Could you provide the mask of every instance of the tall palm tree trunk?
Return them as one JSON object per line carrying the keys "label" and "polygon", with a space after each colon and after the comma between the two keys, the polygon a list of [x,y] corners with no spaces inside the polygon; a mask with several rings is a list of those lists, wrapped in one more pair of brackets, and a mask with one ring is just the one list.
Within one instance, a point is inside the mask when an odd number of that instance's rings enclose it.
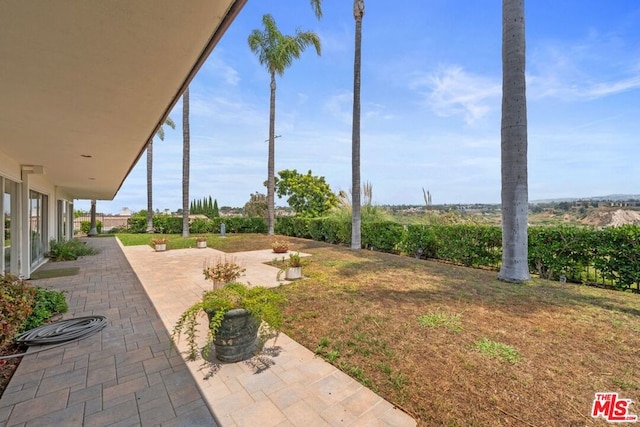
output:
{"label": "tall palm tree trunk", "polygon": [[267,196],[268,224],[268,235],[274,235],[275,215],[275,204],[274,200],[275,186],[275,108],[276,86],[275,72],[271,70],[270,97],[270,107],[268,153],[268,173]]}
{"label": "tall palm tree trunk", "polygon": [[361,32],[362,20],[364,13],[364,0],[354,0],[353,9],[355,24],[355,43],[354,66],[354,83],[352,129],[352,228],[351,249],[357,251],[361,249],[361,205],[360,162],[360,97],[361,75]]}
{"label": "tall palm tree trunk", "polygon": [[528,264],[528,238],[527,233],[528,211],[527,143],[526,83],[525,78],[525,35],[524,0],[503,0],[503,46],[502,50],[503,72],[502,121],[501,130],[502,220],[502,264],[498,277],[503,280],[513,282],[521,282],[530,279]]}
{"label": "tall palm tree trunk", "polygon": [[189,186],[190,164],[190,134],[189,111],[189,89],[188,86],[183,94],[183,166],[182,189],[182,204],[183,224],[182,237],[189,237]]}
{"label": "tall palm tree trunk", "polygon": [[147,220],[146,233],[153,233],[153,212],[152,189],[152,179],[153,157],[153,139],[147,144]]}

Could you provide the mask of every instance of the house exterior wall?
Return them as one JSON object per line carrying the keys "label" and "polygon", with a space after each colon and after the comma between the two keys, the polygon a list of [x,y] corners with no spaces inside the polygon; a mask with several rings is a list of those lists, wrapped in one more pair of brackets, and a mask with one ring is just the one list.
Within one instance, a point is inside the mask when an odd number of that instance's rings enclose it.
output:
{"label": "house exterior wall", "polygon": [[[42,175],[36,168],[23,167],[18,161],[0,153],[0,185],[3,189],[3,196],[0,204],[3,214],[8,220],[1,223],[0,230],[5,240],[0,258],[1,271],[28,278],[33,270],[46,261],[42,255],[49,249],[49,240],[72,237],[72,225],[73,199],[65,192],[58,189],[52,181],[46,177],[46,169]],[[31,230],[37,222],[39,226],[40,236],[40,256],[32,260],[33,242]],[[30,191],[34,191],[44,196],[43,203],[39,205],[40,223],[35,217],[36,212],[31,211]],[[9,239],[4,237],[8,235]],[[9,193],[8,197],[4,196]]]}

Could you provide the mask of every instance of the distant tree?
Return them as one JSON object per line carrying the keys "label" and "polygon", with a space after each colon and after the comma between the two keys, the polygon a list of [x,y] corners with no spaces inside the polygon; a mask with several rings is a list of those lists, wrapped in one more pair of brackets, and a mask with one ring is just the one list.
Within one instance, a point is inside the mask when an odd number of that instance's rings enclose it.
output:
{"label": "distant tree", "polygon": [[542,206],[535,204],[534,205],[530,205],[530,211],[533,213],[542,213],[544,210]]}
{"label": "distant tree", "polygon": [[525,29],[524,0],[503,0],[502,33],[502,67],[503,71],[501,137],[501,192],[502,214],[502,261],[498,279],[511,282],[522,282],[530,279],[528,260],[528,236],[527,232],[528,216],[527,141],[527,116],[525,66]]}
{"label": "distant tree", "polygon": [[278,173],[279,177],[275,181],[275,187],[278,197],[289,196],[287,200],[288,204],[295,210],[297,215],[307,217],[319,217],[329,212],[333,207],[337,206],[339,201],[337,197],[331,190],[324,177],[313,176],[311,169],[304,175],[299,173],[295,170],[283,170]]}
{"label": "distant tree", "polygon": [[[267,193],[268,213],[268,235],[274,235],[275,211],[274,199],[275,163],[275,115],[276,75],[282,76],[284,72],[301,54],[308,46],[313,45],[319,56],[321,51],[320,39],[314,32],[297,30],[295,36],[283,35],[279,30],[272,16],[266,13],[263,17],[264,31],[254,29],[249,36],[248,41],[251,51],[257,55],[260,63],[266,67],[270,77],[270,103],[268,165]],[[321,14],[318,1],[310,2],[315,8],[317,16]]]}
{"label": "distant tree", "polygon": [[212,210],[212,217],[218,217],[220,216],[219,211],[217,200],[217,198],[214,202]]}
{"label": "distant tree", "polygon": [[263,194],[257,192],[250,195],[250,199],[244,206],[243,211],[243,215],[249,217],[257,217],[266,218],[268,209],[267,208],[267,196]]}
{"label": "distant tree", "polygon": [[[147,143],[147,226],[146,231],[149,233],[153,232],[153,219],[152,180],[153,158],[153,138]],[[162,141],[164,141],[165,133],[163,126],[166,125],[175,130],[175,122],[169,117],[167,117],[163,125],[159,127],[155,135]]]}

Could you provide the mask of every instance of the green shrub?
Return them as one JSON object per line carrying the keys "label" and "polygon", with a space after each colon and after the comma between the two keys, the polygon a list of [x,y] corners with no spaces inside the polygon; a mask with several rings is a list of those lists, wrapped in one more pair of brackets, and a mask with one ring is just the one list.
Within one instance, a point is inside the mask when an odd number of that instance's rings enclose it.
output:
{"label": "green shrub", "polygon": [[433,226],[419,225],[408,225],[405,237],[403,252],[410,256],[414,256],[417,258],[430,258],[434,259],[438,257],[438,249],[440,245],[436,231],[436,230]]}
{"label": "green shrub", "polygon": [[[181,234],[183,226],[183,220],[182,216],[158,215],[153,215],[153,223],[154,231],[158,233],[167,234]],[[145,221],[145,232],[146,230],[146,219]]]}
{"label": "green shrub", "polygon": [[10,344],[15,336],[23,330],[23,324],[32,312],[36,293],[36,289],[24,281],[15,276],[8,274],[0,277],[0,317],[0,350]]}
{"label": "green shrub", "polygon": [[265,219],[260,217],[217,217],[212,219],[212,227],[211,232],[216,233],[220,232],[221,223],[224,223],[226,232],[231,233],[267,233],[268,229],[267,223]]}
{"label": "green shrub", "polygon": [[[82,233],[86,235],[90,232],[91,228],[91,222],[89,221],[81,221],[80,225],[80,229]],[[102,222],[98,220],[96,222],[96,230],[98,234],[100,234],[102,230]]]}
{"label": "green shrub", "polygon": [[[258,217],[216,217],[211,219],[205,219],[199,218],[192,220],[189,226],[190,232],[194,234],[213,233],[219,233],[221,224],[224,223],[226,232],[233,233],[265,233],[268,231],[266,219]],[[154,232],[165,234],[182,234],[182,216],[154,215],[153,220],[154,228]],[[146,217],[137,215],[128,218],[128,233],[146,233]]]}
{"label": "green shrub", "polygon": [[69,309],[63,292],[55,291],[42,288],[36,288],[35,298],[32,307],[31,313],[22,325],[22,331],[32,329],[44,324],[46,320],[56,314],[64,313]]}
{"label": "green shrub", "polygon": [[544,278],[556,280],[563,276],[570,281],[580,282],[582,272],[591,264],[594,257],[594,239],[597,233],[595,229],[570,226],[557,226],[555,227],[530,227],[528,231],[529,249],[529,267],[530,271],[539,275]]}
{"label": "green shrub", "polygon": [[401,252],[405,238],[405,227],[397,222],[386,221],[380,222],[362,222],[361,227],[361,242],[363,247],[369,249],[397,254]]}
{"label": "green shrub", "polygon": [[594,267],[601,272],[605,279],[612,281],[616,287],[624,289],[630,289],[635,284],[635,288],[636,292],[640,291],[640,227],[631,225],[606,228],[598,231],[593,247],[595,248],[595,257],[593,261]]}
{"label": "green shrub", "polygon": [[146,233],[147,222],[146,215],[144,216],[137,214],[128,218],[127,222],[128,224],[128,232],[133,233]]}
{"label": "green shrub", "polygon": [[65,240],[61,241],[53,240],[50,241],[50,249],[46,256],[55,261],[63,261],[76,260],[79,256],[92,255],[99,253],[97,249],[77,239],[72,239],[70,240]]}
{"label": "green shrub", "polygon": [[192,221],[190,225],[190,233],[199,234],[209,233],[213,231],[213,224],[211,220],[198,218]]}
{"label": "green shrub", "polygon": [[421,258],[433,258],[446,260],[461,265],[477,267],[497,267],[501,260],[501,227],[483,225],[467,224],[457,224],[455,225],[411,225],[407,227],[406,237],[403,246],[405,253]]}

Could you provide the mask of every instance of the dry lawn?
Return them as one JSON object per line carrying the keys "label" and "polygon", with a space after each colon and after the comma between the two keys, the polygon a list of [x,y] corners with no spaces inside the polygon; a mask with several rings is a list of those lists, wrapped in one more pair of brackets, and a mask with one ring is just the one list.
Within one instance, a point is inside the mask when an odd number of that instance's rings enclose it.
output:
{"label": "dry lawn", "polygon": [[[595,392],[617,391],[622,397],[640,401],[640,295],[535,279],[526,284],[517,285],[496,281],[496,273],[369,251],[353,252],[348,249],[305,240],[288,238],[294,249],[313,254],[304,268],[306,279],[280,288],[288,297],[285,333],[354,377],[416,418],[420,426],[566,426],[607,425],[602,419],[592,420],[590,413]],[[273,238],[252,235],[228,237],[224,243],[226,251],[244,250],[258,246],[265,248]],[[637,404],[633,413],[640,412]]]}

